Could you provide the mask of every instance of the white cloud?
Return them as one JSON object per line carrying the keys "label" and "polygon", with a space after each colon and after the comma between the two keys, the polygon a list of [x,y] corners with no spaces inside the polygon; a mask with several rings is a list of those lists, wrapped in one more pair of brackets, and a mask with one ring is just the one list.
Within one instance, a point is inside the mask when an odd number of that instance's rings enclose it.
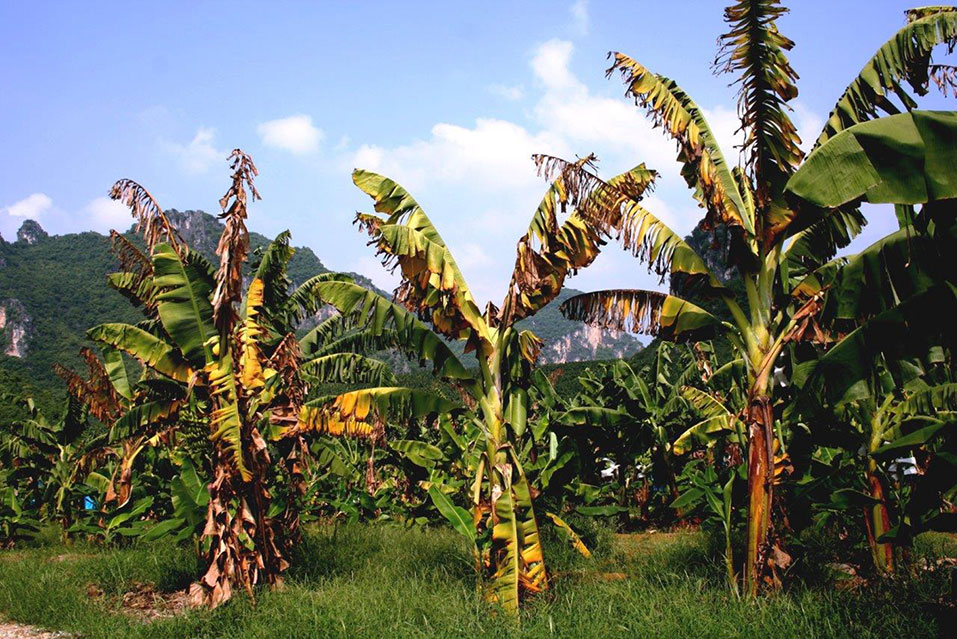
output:
{"label": "white cloud", "polygon": [[552,39],[539,46],[536,50],[531,62],[532,69],[538,79],[550,90],[582,87],[581,83],[573,76],[568,67],[573,50],[573,44],[569,41]]}
{"label": "white cloud", "polygon": [[264,145],[285,150],[299,155],[316,152],[324,136],[324,132],[313,125],[312,118],[307,115],[294,115],[288,117],[265,122],[258,125],[257,130]]}
{"label": "white cloud", "polygon": [[90,229],[104,233],[110,230],[124,231],[130,227],[133,222],[129,208],[119,202],[107,197],[97,197],[84,207],[83,212],[88,218]]}
{"label": "white cloud", "polygon": [[802,141],[801,147],[805,152],[809,152],[824,126],[825,121],[822,117],[812,111],[800,101],[794,101],[790,103],[794,111],[792,117],[797,128]]}
{"label": "white cloud", "polygon": [[52,201],[50,197],[43,193],[34,193],[2,209],[1,210],[9,216],[28,218],[36,220],[42,217],[45,212],[49,211],[52,207]]}
{"label": "white cloud", "polygon": [[511,86],[500,84],[493,84],[488,87],[488,91],[492,94],[508,101],[516,101],[521,99],[524,95],[524,88],[520,85]]}
{"label": "white cloud", "polygon": [[350,137],[345,134],[341,136],[339,141],[333,149],[336,152],[341,152],[348,148],[351,141]]}
{"label": "white cloud", "polygon": [[673,164],[675,159],[674,143],[670,141],[644,117],[640,110],[626,100],[596,96],[572,73],[569,67],[574,48],[570,41],[552,40],[541,45],[533,56],[532,68],[539,80],[547,89],[533,110],[541,126],[569,138],[574,144],[576,153],[598,152],[600,157],[610,154],[625,162],[618,167],[623,170],[643,161],[650,165],[664,171]]}
{"label": "white cloud", "polygon": [[[614,90],[614,98],[598,94],[581,81],[570,68],[575,48],[569,41],[554,39],[540,45],[531,53],[530,66],[533,77],[536,98],[523,123],[485,117],[468,124],[443,122],[433,126],[428,137],[392,147],[365,144],[350,154],[351,166],[369,169],[390,176],[408,189],[431,216],[463,270],[480,305],[490,299],[498,304],[509,279],[514,261],[514,243],[525,229],[547,186],[529,159],[533,153],[547,153],[571,159],[594,151],[601,159],[601,174],[612,175],[643,162],[662,173],[655,194],[646,200],[647,208],[680,233],[688,233],[702,216],[679,176],[675,143],[653,127],[642,111]],[[632,286],[646,283],[633,259],[610,244],[606,252],[615,253],[587,271],[595,270],[602,286]],[[716,132],[722,145],[732,146],[736,139],[733,107],[718,107],[708,112],[716,118]],[[591,289],[597,280],[583,272],[581,281]],[[381,266],[367,265],[381,272]],[[735,158],[733,148],[726,151]]]}
{"label": "white cloud", "polygon": [[374,145],[362,145],[353,156],[354,166],[387,174],[412,191],[434,183],[457,184],[465,183],[470,187],[485,190],[489,187],[508,189],[542,183],[530,158],[535,153],[565,154],[568,150],[560,138],[549,132],[533,134],[517,124],[503,120],[479,118],[471,128],[447,123],[434,124],[429,138],[390,149]]}
{"label": "white cloud", "polygon": [[165,143],[166,148],[178,158],[183,169],[189,173],[197,174],[207,172],[215,163],[223,163],[224,167],[228,155],[228,151],[216,149],[213,143],[215,136],[215,129],[207,127],[200,127],[191,141],[185,144],[170,142]]}
{"label": "white cloud", "polygon": [[725,158],[731,165],[735,165],[740,154],[740,149],[744,142],[744,132],[739,130],[740,120],[734,107],[720,105],[711,109],[702,108],[702,112],[716,138]]}
{"label": "white cloud", "polygon": [[385,156],[386,149],[375,145],[362,145],[354,154],[352,164],[357,168],[361,168],[376,171],[381,171]]}
{"label": "white cloud", "polygon": [[582,36],[587,35],[589,28],[588,0],[576,0],[569,9],[572,19],[574,30],[578,36]]}
{"label": "white cloud", "polygon": [[436,184],[466,183],[487,193],[488,185],[499,189],[532,188],[540,196],[543,184],[529,158],[534,153],[547,153],[571,158],[594,151],[604,159],[607,154],[622,171],[642,161],[665,172],[675,163],[675,145],[653,126],[634,105],[625,100],[594,95],[572,72],[569,66],[574,50],[571,41],[549,40],[536,49],[530,62],[533,73],[544,89],[531,112],[536,129],[532,129],[510,121],[492,118],[477,118],[472,127],[444,122],[434,125],[428,138],[391,148],[368,144],[360,146],[352,156],[353,166],[378,171],[394,177],[410,190]]}

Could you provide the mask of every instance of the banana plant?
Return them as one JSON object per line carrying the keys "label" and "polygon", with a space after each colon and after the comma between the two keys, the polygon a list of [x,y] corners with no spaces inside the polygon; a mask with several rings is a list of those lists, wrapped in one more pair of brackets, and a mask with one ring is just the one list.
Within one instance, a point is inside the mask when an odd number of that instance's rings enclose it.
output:
{"label": "banana plant", "polygon": [[0,471],[0,547],[5,548],[13,547],[16,543],[34,538],[39,531],[40,523],[37,512],[26,504],[18,489],[7,480],[12,473],[11,469]]}
{"label": "banana plant", "polygon": [[110,454],[103,436],[91,436],[88,429],[87,413],[81,404],[70,398],[64,416],[57,420],[48,419],[31,399],[5,395],[5,399],[22,408],[25,418],[9,424],[0,424],[0,460],[6,469],[5,484],[13,491],[7,496],[14,500],[18,508],[11,507],[14,513],[26,508],[40,518],[59,521],[65,535],[75,520],[76,513],[82,509],[83,494],[81,486],[88,472],[105,456]]}
{"label": "banana plant", "polygon": [[[392,302],[369,292],[361,293],[335,283],[318,284],[318,294],[345,315],[360,310],[380,330],[393,329],[411,336],[423,357],[432,360],[436,373],[458,385],[468,406],[475,406],[474,423],[478,437],[469,444],[478,459],[471,481],[471,526],[480,545],[478,564],[491,583],[486,596],[510,612],[517,612],[522,596],[546,589],[548,581],[532,493],[518,450],[527,425],[531,368],[543,343],[530,331],[516,329],[516,322],[535,313],[557,296],[567,276],[593,262],[604,242],[604,227],[587,223],[578,210],[611,197],[592,171],[593,156],[587,156],[554,179],[517,248],[515,267],[502,307],[490,303],[481,311],[450,251],[426,213],[406,190],[389,178],[359,169],[352,174],[354,183],[373,199],[377,214],[358,214],[356,220],[387,265],[400,268],[402,281]],[[369,389],[341,397],[321,410],[320,419],[346,423],[382,421],[384,412],[376,399],[391,389]],[[637,198],[651,183],[655,175],[641,166],[612,180]],[[451,354],[440,336],[465,342],[465,351],[474,353],[478,370],[471,373]],[[552,158],[537,156],[540,170],[547,175],[563,164]],[[435,331],[422,332],[417,316],[427,322]],[[562,223],[558,216],[567,208],[575,209]],[[457,514],[441,505],[440,510]]]}
{"label": "banana plant", "polygon": [[[286,269],[293,252],[285,232],[261,254],[249,278],[245,279],[249,240],[245,224],[249,200],[259,199],[253,181],[258,173],[250,157],[238,149],[230,155],[233,182],[221,201],[224,228],[217,247],[218,268],[185,244],[148,191],[130,179],[117,181],[110,195],[130,206],[148,253],[114,233],[114,241],[122,269],[107,280],[144,311],[144,320],[138,324],[103,324],[88,331],[91,339],[139,360],[145,369],[142,379],[128,384],[130,408],[111,424],[111,435],[135,448],[151,437],[175,448],[187,429],[198,423],[207,433],[203,456],[211,467],[202,542],[207,568],[202,578],[189,589],[192,604],[214,607],[229,599],[238,587],[252,596],[253,585],[280,583],[290,549],[299,533],[299,516],[295,501],[304,489],[304,436],[316,431],[337,435],[371,435],[370,430],[310,421],[316,410],[305,403],[310,384],[349,381],[377,381],[391,378],[381,362],[354,353],[358,328],[325,321],[304,337],[302,349],[295,333],[298,324],[324,305],[312,292],[319,282],[349,283],[349,278],[331,274],[317,275],[293,290]],[[286,483],[286,508],[273,497],[278,483]],[[122,360],[109,371],[122,377]],[[339,339],[337,347],[327,340],[330,335]]]}
{"label": "banana plant", "polygon": [[151,195],[134,181],[120,180],[110,194],[130,206],[146,242],[150,255],[137,254],[131,246],[124,246],[123,257],[134,256],[121,276],[111,277],[110,282],[141,303],[148,318],[140,325],[106,324],[90,329],[90,338],[139,359],[151,378],[161,380],[170,392],[162,399],[155,397],[155,385],[143,383],[148,392],[139,396],[129,412],[111,425],[115,436],[137,438],[162,430],[175,433],[179,412],[189,406],[196,412],[207,415],[213,472],[204,538],[208,571],[190,590],[191,602],[214,607],[231,598],[233,586],[244,588],[251,596],[254,583],[276,583],[287,564],[282,554],[286,536],[280,522],[269,513],[271,499],[267,484],[271,458],[260,430],[273,410],[291,410],[297,388],[282,383],[287,379],[292,344],[274,345],[268,357],[264,355],[266,330],[259,322],[265,295],[263,279],[255,277],[249,285],[242,319],[235,308],[243,299],[242,267],[248,252],[248,233],[245,227],[248,197],[259,197],[252,181],[257,172],[249,156],[236,149],[230,156],[233,172],[231,187],[221,201],[225,226],[216,251],[221,258],[218,270],[190,248],[178,236]]}
{"label": "banana plant", "polygon": [[[952,381],[951,366],[948,362],[922,362],[920,377],[910,380],[904,387],[898,386],[883,359],[876,363],[874,373],[866,380],[868,395],[806,414],[812,431],[827,444],[840,446],[854,463],[859,478],[853,486],[836,491],[825,508],[857,509],[863,515],[865,536],[875,570],[882,575],[895,574],[900,548],[908,547],[917,531],[929,530],[953,530],[954,526],[945,513],[957,487],[951,453],[957,405],[957,385]],[[806,393],[820,391],[817,377],[829,375],[833,360],[829,352],[819,358],[805,388]],[[925,472],[916,466],[909,468],[905,459],[916,455],[924,467],[935,466],[929,480],[924,478]],[[911,473],[917,474],[915,483],[906,481]],[[839,341],[835,349],[843,350]],[[814,432],[823,428],[827,433]]]}
{"label": "banana plant", "polygon": [[[778,30],[777,20],[787,11],[778,0],[738,0],[724,11],[729,30],[721,36],[716,71],[737,73],[739,113],[744,137],[741,166],[733,167],[726,159],[700,107],[670,78],[653,72],[622,52],[610,54],[614,61],[608,73],[620,72],[628,93],[662,131],[677,142],[681,173],[705,212],[700,228],[728,232],[730,262],[743,282],[747,300],[743,304],[688,243],[647,210],[633,201],[611,211],[621,244],[662,276],[679,274],[696,297],[717,300],[729,317],[721,318],[680,295],[644,290],[604,290],[572,297],[562,305],[566,317],[609,328],[654,334],[669,341],[692,340],[721,333],[731,341],[747,368],[747,407],[743,418],[748,440],[748,533],[743,576],[745,594],[754,596],[762,583],[776,583],[772,574],[780,548],[772,525],[774,426],[772,373],[779,355],[815,307],[815,302],[799,302],[791,295],[798,279],[831,258],[857,234],[865,221],[858,207],[824,208],[794,204],[785,197],[785,185],[805,157],[787,104],[798,95],[797,75],[785,55],[795,44]],[[917,103],[902,85],[907,82],[917,94],[925,94],[932,75],[946,86],[950,68],[931,64],[931,53],[938,44],[957,44],[957,11],[950,6],[907,11],[907,24],[875,53],[837,102],[817,143],[822,144],[847,128],[883,113],[897,113],[894,97],[909,111]]]}
{"label": "banana plant", "polygon": [[[675,452],[672,447],[675,434],[687,420],[689,406],[681,391],[691,380],[702,375],[702,361],[695,349],[702,354],[706,344],[687,348],[686,352],[663,341],[656,346],[653,361],[636,371],[627,361],[618,361],[581,375],[579,381],[583,389],[569,404],[558,420],[586,429],[597,437],[595,450],[600,458],[616,462],[620,487],[619,506],[625,508],[631,472],[640,457],[648,455],[655,484],[663,485],[667,493],[665,500],[666,505],[678,498]],[[668,508],[668,516],[674,513]]]}
{"label": "banana plant", "polygon": [[733,558],[732,535],[734,524],[733,514],[734,490],[735,481],[745,472],[743,465],[724,468],[721,476],[713,464],[706,464],[699,460],[692,460],[685,465],[681,473],[681,482],[687,486],[672,504],[674,508],[690,512],[697,510],[704,512],[704,521],[708,524],[718,524],[724,539],[723,555],[728,586],[735,595],[739,594],[738,579]]}
{"label": "banana plant", "polygon": [[209,496],[205,484],[200,477],[195,465],[186,457],[181,463],[179,475],[170,481],[170,493],[172,509],[171,517],[154,525],[141,536],[144,541],[152,541],[168,536],[179,542],[192,538],[197,540],[202,536],[209,500]]}
{"label": "banana plant", "polygon": [[[910,514],[899,508],[900,523],[892,526],[893,510],[890,506],[891,475],[881,461],[918,448],[935,459],[933,478],[953,476],[949,452],[934,456],[936,439],[950,440],[954,393],[951,376],[954,341],[948,317],[957,310],[954,279],[957,244],[957,185],[949,168],[957,157],[953,144],[957,133],[957,113],[914,111],[851,126],[819,147],[792,178],[787,190],[809,206],[834,208],[858,201],[894,204],[900,228],[852,257],[832,261],[811,272],[800,285],[802,296],[822,295],[821,309],[813,329],[817,334],[847,333],[834,340],[823,340],[820,351],[795,367],[795,382],[802,392],[795,414],[824,413],[847,430],[845,447],[863,451],[863,495],[854,501],[864,509],[867,539],[876,570],[886,575],[895,572],[895,544],[909,541],[912,531],[937,518],[940,497],[954,490],[953,480],[938,481],[929,493],[914,500],[925,512]],[[868,320],[855,326],[847,320],[864,315]]]}
{"label": "banana plant", "polygon": [[[852,454],[862,451],[860,463],[863,489],[850,493],[849,505],[861,507],[865,515],[866,536],[876,570],[882,574],[894,574],[898,540],[905,545],[911,536],[891,534],[895,519],[891,505],[891,476],[881,458],[894,451],[903,454],[910,448],[933,451],[932,440],[949,434],[947,422],[953,399],[952,384],[945,373],[952,368],[953,340],[946,317],[957,310],[953,277],[953,251],[957,249],[954,221],[956,211],[951,203],[949,211],[929,206],[918,214],[911,211],[900,219],[914,221],[835,267],[831,275],[823,267],[814,274],[825,286],[825,301],[819,321],[826,329],[841,328],[843,310],[856,305],[865,305],[874,316],[795,367],[795,383],[803,392],[794,410],[812,424],[812,434],[840,444]],[[935,464],[945,463],[949,457],[943,454]],[[815,426],[829,432],[815,433]]]}

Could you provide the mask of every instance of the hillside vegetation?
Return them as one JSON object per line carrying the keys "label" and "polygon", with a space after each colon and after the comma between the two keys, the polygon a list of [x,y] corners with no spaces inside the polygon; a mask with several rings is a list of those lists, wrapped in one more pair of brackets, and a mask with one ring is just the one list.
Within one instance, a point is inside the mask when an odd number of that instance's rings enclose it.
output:
{"label": "hillside vegetation", "polygon": [[[93,232],[50,236],[35,222],[28,220],[17,242],[0,242],[0,307],[8,307],[7,327],[0,327],[0,387],[18,389],[35,397],[44,409],[56,413],[65,396],[62,383],[53,372],[52,365],[58,362],[73,368],[83,367],[78,350],[89,343],[84,335],[89,327],[108,321],[136,322],[137,313],[120,294],[106,285],[106,274],[116,270],[118,265],[110,250],[109,237]],[[566,288],[555,301],[534,317],[521,323],[521,329],[529,328],[545,341],[542,363],[555,363],[629,356],[640,350],[642,344],[630,336],[592,329],[564,318],[558,310],[559,303],[580,292]],[[202,211],[170,209],[167,214],[187,243],[211,260],[216,260],[215,250],[223,225],[216,217]],[[331,271],[309,247],[297,247],[289,265],[289,276],[294,286],[315,275]],[[11,355],[11,327],[21,325],[27,337],[18,351]],[[266,236],[250,231],[250,248],[253,255],[265,248],[271,240]],[[412,373],[414,368],[402,358],[393,357],[390,362],[401,372]],[[362,274],[349,273],[360,285],[385,294]],[[0,404],[0,417],[11,409]],[[130,230],[125,237],[138,241]],[[453,349],[461,352],[461,345],[454,344]]]}

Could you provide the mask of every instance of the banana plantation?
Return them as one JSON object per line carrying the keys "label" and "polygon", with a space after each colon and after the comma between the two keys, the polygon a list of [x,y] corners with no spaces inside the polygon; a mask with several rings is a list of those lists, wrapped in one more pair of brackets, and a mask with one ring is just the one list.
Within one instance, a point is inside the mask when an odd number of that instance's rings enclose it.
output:
{"label": "banana plantation", "polygon": [[[214,261],[192,245],[147,184],[120,178],[108,193],[134,228],[110,232],[110,271],[98,285],[123,295],[130,312],[86,329],[80,369],[55,363],[61,402],[49,408],[13,384],[0,393],[0,616],[85,636],[451,636],[943,636],[957,609],[957,374],[953,363],[957,299],[957,112],[922,108],[922,99],[954,96],[956,68],[934,61],[957,48],[957,7],[909,9],[902,24],[882,25],[887,38],[843,86],[815,139],[801,140],[793,115],[800,81],[787,56],[796,45],[778,27],[787,10],[779,0],[739,0],[725,9],[713,67],[736,102],[737,155],[726,156],[704,109],[674,80],[625,51],[609,53],[606,76],[669,145],[698,216],[697,241],[671,228],[652,191],[672,168],[637,157],[623,174],[604,175],[589,148],[567,158],[541,152],[528,160],[540,179],[542,196],[517,239],[509,285],[494,300],[479,299],[438,226],[408,190],[386,175],[359,166],[351,179],[367,210],[354,214],[354,230],[397,286],[387,294],[347,273],[323,272],[293,279],[290,231],[253,250],[248,229],[268,198],[269,165],[236,148],[203,179],[224,186]],[[641,335],[638,355],[565,366],[540,361],[547,343],[527,321],[559,300],[563,317],[598,330]],[[635,286],[561,294],[570,278],[615,252],[629,258]],[[851,242],[879,216],[893,231],[866,246]],[[129,613],[146,591],[145,614]],[[348,226],[342,215],[318,223]]]}

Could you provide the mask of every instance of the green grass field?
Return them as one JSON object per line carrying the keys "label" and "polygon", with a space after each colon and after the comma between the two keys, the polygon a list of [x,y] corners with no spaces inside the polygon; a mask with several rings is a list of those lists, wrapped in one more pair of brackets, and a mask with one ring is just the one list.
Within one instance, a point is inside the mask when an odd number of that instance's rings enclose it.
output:
{"label": "green grass field", "polygon": [[[777,637],[919,638],[936,636],[936,620],[921,606],[948,593],[948,576],[942,571],[929,571],[876,586],[839,588],[837,581],[823,576],[813,583],[794,578],[786,590],[751,602],[734,599],[722,584],[721,567],[711,557],[701,533],[656,534],[633,537],[600,534],[593,559],[580,558],[555,538],[546,546],[554,573],[553,588],[527,605],[519,626],[484,603],[475,588],[469,551],[454,532],[443,530],[416,531],[378,525],[322,527],[309,532],[283,589],[258,591],[255,605],[242,595],[215,611],[189,611],[149,622],[123,608],[123,594],[149,583],[158,593],[186,589],[198,568],[191,550],[160,543],[115,551],[78,544],[67,547],[57,544],[0,553],[0,613],[18,622],[77,632],[83,637],[213,638],[454,637],[657,637]],[[921,552],[928,555],[953,553],[955,544],[944,538],[921,539]]]}

